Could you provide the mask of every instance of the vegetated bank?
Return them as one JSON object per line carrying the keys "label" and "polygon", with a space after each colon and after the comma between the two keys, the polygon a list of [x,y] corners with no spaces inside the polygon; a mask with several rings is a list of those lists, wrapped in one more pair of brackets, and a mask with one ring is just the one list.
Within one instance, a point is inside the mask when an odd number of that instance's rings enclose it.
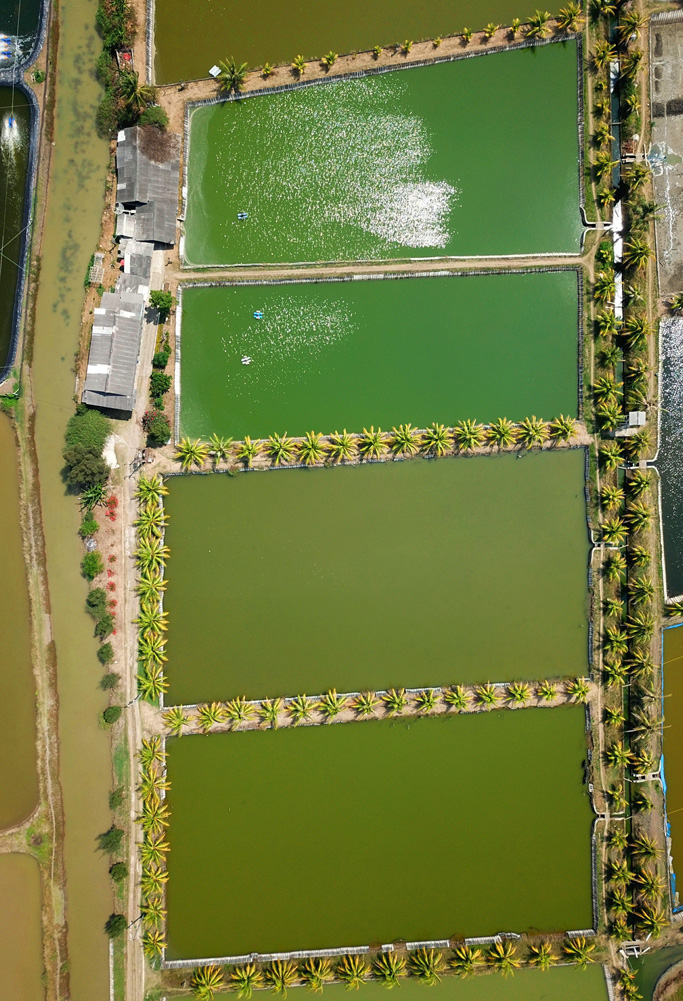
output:
{"label": "vegetated bank", "polygon": [[581,284],[579,273],[570,271],[420,277],[378,281],[328,281],[182,288],[182,332],[176,320],[176,342],[181,360],[180,434],[207,438],[211,434],[264,438],[278,428],[300,437],[311,427],[336,428],[391,427],[409,419],[418,428],[434,420],[450,425],[465,417],[489,422],[503,413],[514,422],[532,413],[577,415],[578,295]]}
{"label": "vegetated bank", "polygon": [[[573,40],[527,49],[327,83],[268,96],[262,94],[191,111],[184,254],[188,263],[197,265],[554,253],[577,251],[580,233],[577,116],[577,43]],[[528,116],[521,125],[516,109],[531,106],[539,92],[553,109],[552,116]],[[505,114],[500,106],[502,93],[514,113]]]}

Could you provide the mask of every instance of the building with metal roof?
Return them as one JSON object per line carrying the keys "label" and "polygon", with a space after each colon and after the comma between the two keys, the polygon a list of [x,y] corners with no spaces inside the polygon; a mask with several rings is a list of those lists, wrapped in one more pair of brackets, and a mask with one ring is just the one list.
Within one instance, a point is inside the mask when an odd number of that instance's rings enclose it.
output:
{"label": "building with metal roof", "polygon": [[175,244],[178,207],[180,170],[180,135],[164,132],[152,126],[136,126],[118,132],[116,156],[117,179],[116,236],[142,241],[171,245]]}
{"label": "building with metal roof", "polygon": [[143,325],[145,300],[144,295],[134,292],[123,291],[103,294],[100,307],[95,309],[88,363],[82,401],[87,404],[111,410],[132,412],[135,404],[135,378]]}

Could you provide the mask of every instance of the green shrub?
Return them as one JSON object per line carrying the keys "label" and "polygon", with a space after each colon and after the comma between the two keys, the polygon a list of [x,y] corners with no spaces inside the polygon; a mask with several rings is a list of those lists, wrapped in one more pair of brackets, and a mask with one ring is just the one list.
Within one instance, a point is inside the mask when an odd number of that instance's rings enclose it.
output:
{"label": "green shrub", "polygon": [[112,634],[115,624],[114,616],[110,613],[106,613],[99,618],[95,626],[95,635],[99,638],[103,640]]}
{"label": "green shrub", "polygon": [[156,397],[152,399],[152,403],[155,410],[159,411],[163,411],[164,407],[164,402],[162,397]]}
{"label": "green shrub", "polygon": [[175,304],[176,300],[169,291],[152,290],[150,294],[150,302],[152,306],[159,310],[160,313],[167,314]]}
{"label": "green shrub", "polygon": [[36,70],[34,73],[34,81],[39,84],[43,83],[46,79],[46,75],[45,71],[41,70]]}
{"label": "green shrub", "polygon": [[152,364],[154,368],[162,370],[165,369],[170,357],[170,351],[166,349],[155,353],[152,360]]}
{"label": "green shrub", "polygon": [[80,489],[84,489],[106,483],[109,477],[109,467],[103,459],[81,445],[75,445],[64,450],[63,456],[68,469],[66,477],[67,483]]}
{"label": "green shrub", "polygon": [[150,389],[152,397],[162,397],[171,388],[171,377],[164,373],[157,371],[153,371],[150,377]]}
{"label": "green shrub", "polygon": [[101,556],[99,552],[95,551],[96,552],[86,553],[81,562],[81,570],[82,574],[87,580],[91,581],[99,574],[103,572],[104,568],[104,564]]}
{"label": "green shrub", "polygon": [[104,48],[112,51],[129,45],[135,35],[136,25],[135,12],[127,0],[99,0],[96,16],[96,23],[103,40]]}
{"label": "green shrub", "polygon": [[84,539],[94,535],[99,529],[99,525],[97,521],[88,514],[83,520],[79,529],[79,535]]}
{"label": "green shrub", "polygon": [[111,432],[111,425],[109,420],[97,410],[88,409],[80,405],[76,413],[68,421],[65,433],[65,446],[68,448],[73,446],[80,445],[94,454],[101,455],[107,438]]}
{"label": "green shrub", "polygon": [[107,673],[102,678],[100,682],[100,688],[105,691],[110,690],[116,687],[120,680],[119,675],[115,673]]}
{"label": "green shrub", "polygon": [[111,663],[114,658],[114,651],[111,643],[107,642],[101,645],[97,652],[97,656],[100,663],[105,666]]}
{"label": "green shrub", "polygon": [[90,616],[96,620],[100,619],[107,611],[107,595],[104,588],[92,588],[86,598],[86,610]]}
{"label": "green shrub", "polygon": [[168,116],[164,109],[158,106],[149,106],[142,113],[139,120],[140,125],[152,125],[162,130],[167,128],[169,121]]}
{"label": "green shrub", "polygon": [[164,413],[156,413],[149,423],[147,429],[149,441],[153,444],[162,445],[167,443],[170,439],[171,435],[171,430],[169,418]]}
{"label": "green shrub", "polygon": [[115,863],[110,867],[109,872],[112,879],[115,883],[121,883],[128,877],[129,871],[125,862],[120,861],[120,862]]}
{"label": "green shrub", "polygon": [[105,933],[111,938],[117,937],[124,933],[127,927],[127,921],[123,914],[114,913],[110,915],[105,924]]}
{"label": "green shrub", "polygon": [[124,786],[118,786],[109,793],[109,807],[113,812],[123,805],[124,799]]}
{"label": "green shrub", "polygon": [[108,854],[117,854],[121,848],[124,831],[112,825],[107,831],[98,835],[96,839],[100,850]]}
{"label": "green shrub", "polygon": [[118,705],[113,705],[106,708],[102,714],[104,720],[108,725],[112,725],[120,719],[122,712],[122,707]]}

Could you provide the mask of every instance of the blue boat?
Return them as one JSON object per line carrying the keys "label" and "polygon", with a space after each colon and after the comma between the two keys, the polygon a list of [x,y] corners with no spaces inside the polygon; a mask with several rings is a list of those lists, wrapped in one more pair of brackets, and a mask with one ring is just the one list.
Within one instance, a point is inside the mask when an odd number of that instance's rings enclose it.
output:
{"label": "blue boat", "polygon": [[259,310],[255,310],[253,314],[253,317],[257,319],[262,319],[264,316],[263,311]]}
{"label": "blue boat", "polygon": [[246,212],[238,212],[237,215],[238,220],[247,220],[248,218],[248,213]]}

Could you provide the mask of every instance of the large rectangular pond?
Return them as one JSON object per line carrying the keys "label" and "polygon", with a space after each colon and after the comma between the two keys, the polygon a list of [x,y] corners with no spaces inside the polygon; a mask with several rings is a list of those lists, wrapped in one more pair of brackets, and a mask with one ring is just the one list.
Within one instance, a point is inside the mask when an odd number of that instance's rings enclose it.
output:
{"label": "large rectangular pond", "polygon": [[3,972],[2,997],[12,1001],[44,1001],[46,994],[45,990],[41,922],[41,882],[38,864],[34,858],[21,854],[2,854],[0,858],[0,960]]}
{"label": "large rectangular pond", "polygon": [[592,925],[590,845],[591,806],[582,780],[585,751],[584,709],[565,709],[424,719],[408,724],[388,721],[192,737],[168,742],[171,811],[167,926],[168,958],[197,958],[384,943],[400,938],[415,941],[527,929],[564,930]]}
{"label": "large rectangular pond", "polygon": [[[285,6],[278,0],[253,0],[248,5],[232,0],[220,0],[194,5],[189,18],[187,5],[178,0],[164,0],[155,10],[156,82],[163,83],[208,76],[208,68],[227,53],[233,53],[239,61],[246,60],[251,67],[290,61],[300,52],[308,59],[321,56],[331,48],[340,53],[369,49],[376,44],[387,46],[406,38],[415,40],[451,34],[467,26],[474,30],[483,28],[490,20],[507,26],[519,12],[519,0],[488,0],[484,6],[477,0],[430,0],[429,4],[417,4],[402,0],[348,0],[343,4],[329,4],[322,8],[318,0],[294,0]],[[274,79],[287,79],[288,73],[283,69]]]}
{"label": "large rectangular pond", "polygon": [[[518,421],[533,413],[548,416],[577,413],[578,300],[576,270],[552,272],[409,278],[364,281],[320,282],[186,288],[182,297],[181,434],[195,436],[221,435],[263,437],[276,431],[300,435],[314,427],[327,432],[344,427],[358,431],[372,424],[387,428],[408,421],[421,428],[434,420],[451,425],[465,417],[487,422],[502,415]],[[245,354],[253,358],[250,365],[240,364]]]}
{"label": "large rectangular pond", "polygon": [[[578,251],[580,234],[577,117],[577,45],[572,41],[318,85],[194,109],[191,121],[185,254],[187,262],[195,265],[545,253]],[[246,222],[236,219],[239,212],[249,213]]]}
{"label": "large rectangular pond", "polygon": [[165,606],[169,614],[168,652],[169,704],[228,698],[243,694],[250,698],[323,692],[331,687],[344,691],[583,674],[587,665],[586,570],[588,543],[585,518],[583,450],[469,459],[416,460],[331,469],[299,469],[226,475],[176,477],[169,481],[167,542],[171,550]]}

